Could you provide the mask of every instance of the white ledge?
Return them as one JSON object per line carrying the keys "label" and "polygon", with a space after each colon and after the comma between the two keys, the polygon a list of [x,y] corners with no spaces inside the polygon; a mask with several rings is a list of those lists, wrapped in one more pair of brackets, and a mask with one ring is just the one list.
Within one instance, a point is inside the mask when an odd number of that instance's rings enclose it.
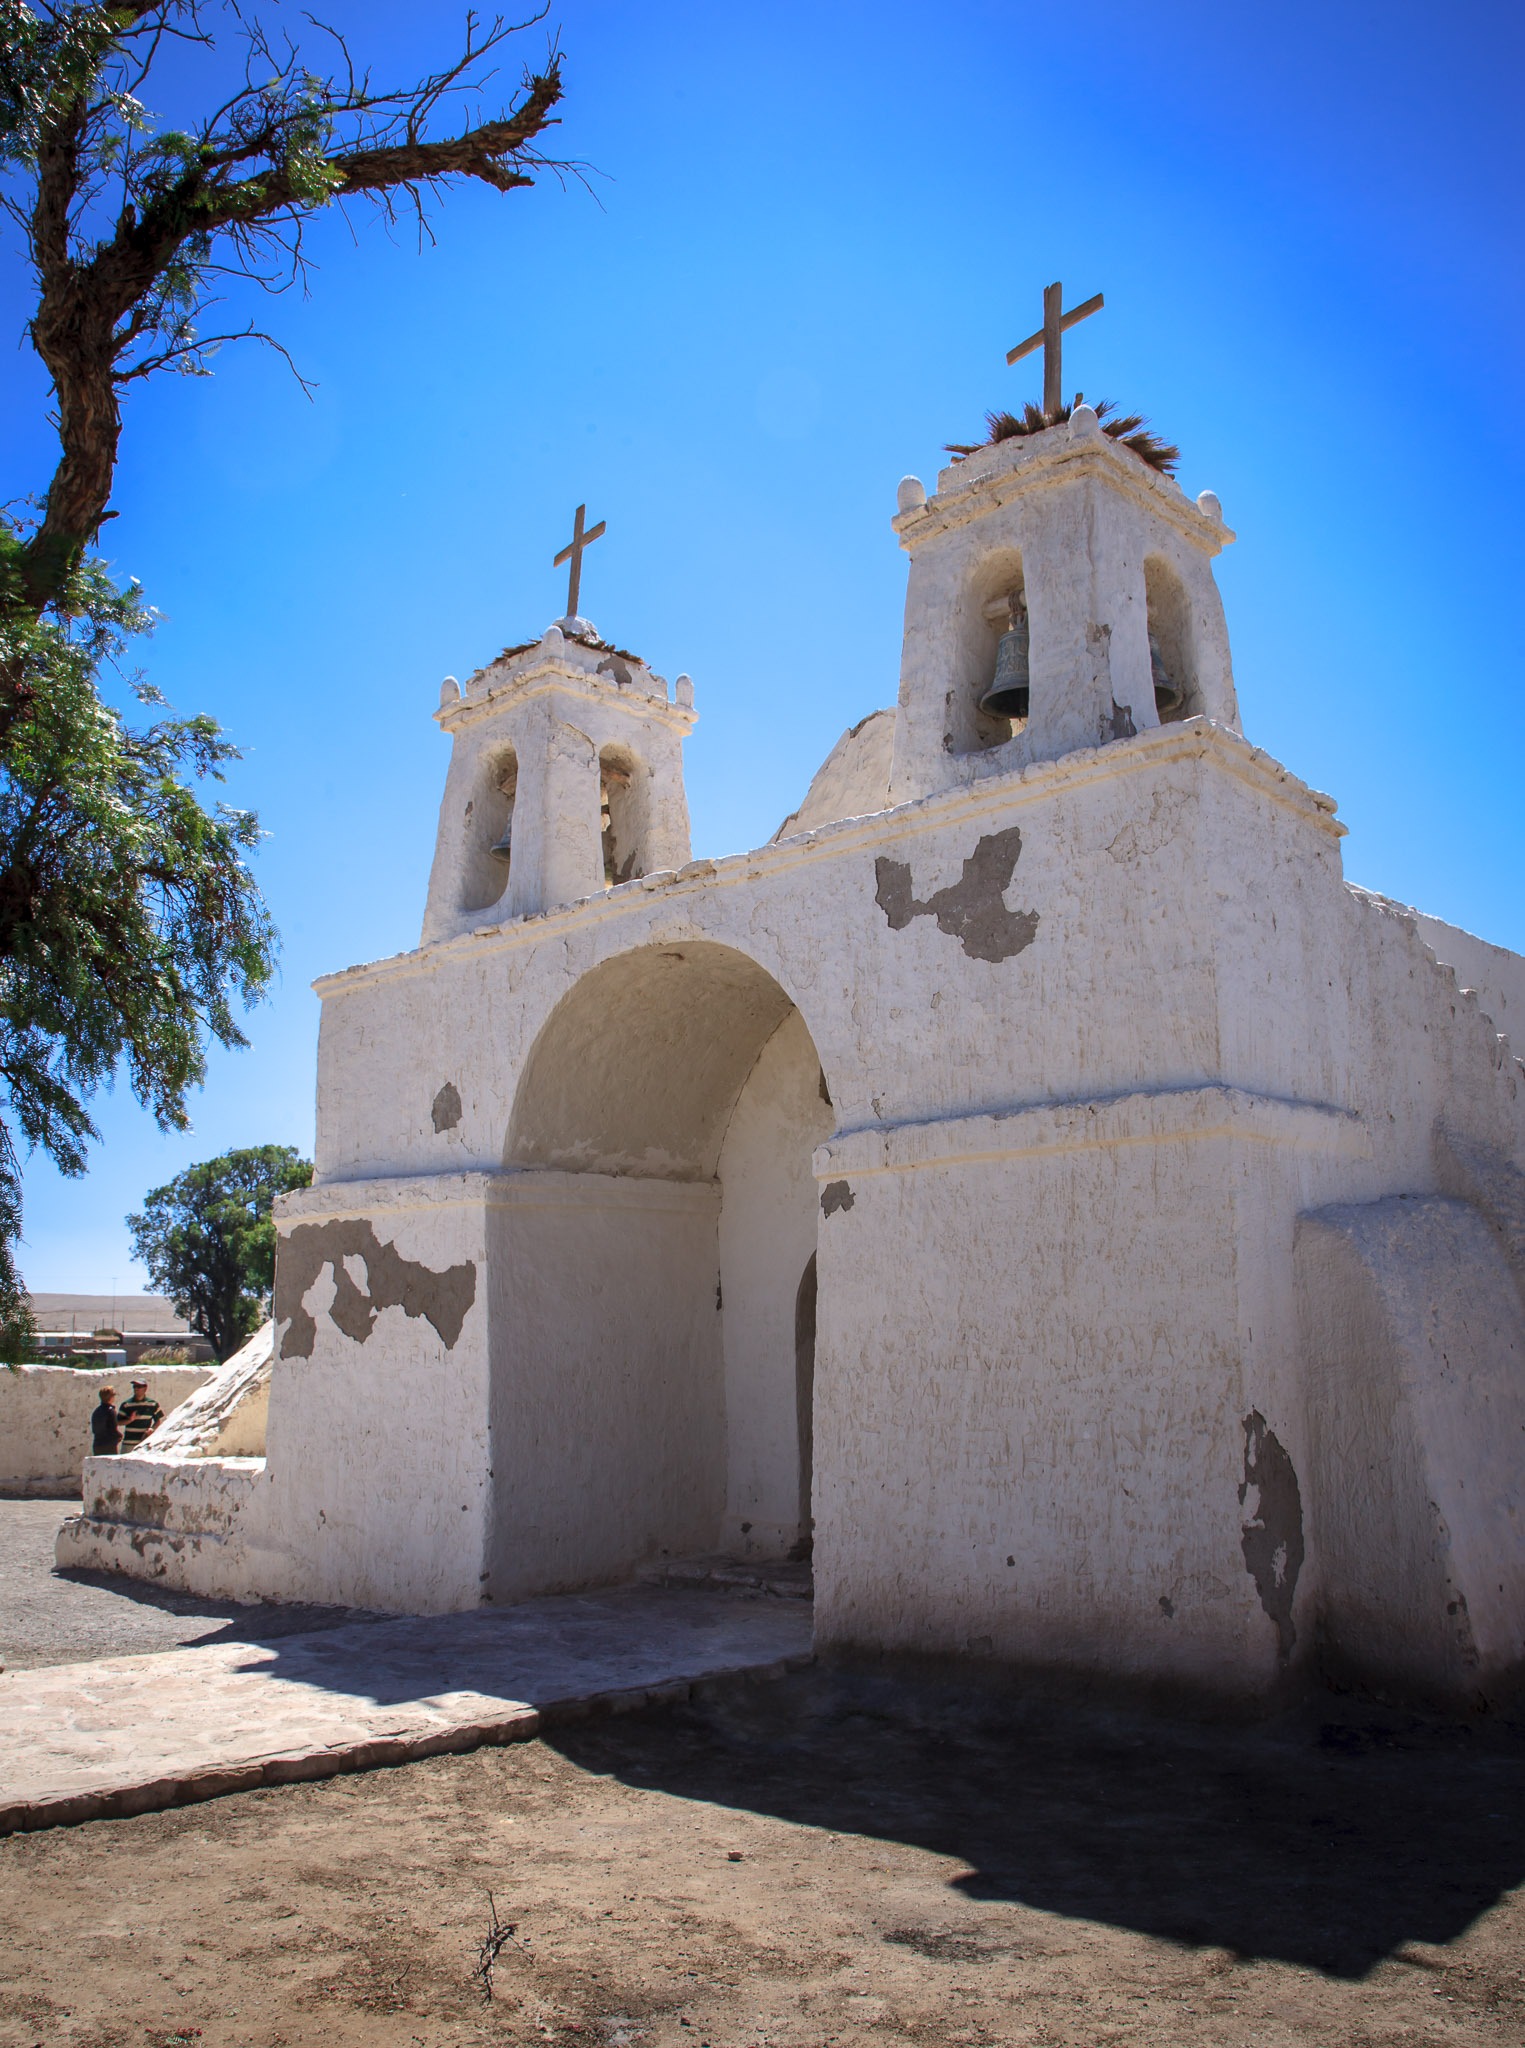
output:
{"label": "white ledge", "polygon": [[813,1154],[816,1179],[825,1180],[1129,1146],[1223,1139],[1288,1146],[1361,1160],[1371,1157],[1370,1133],[1359,1114],[1333,1106],[1263,1095],[1221,1084],[1137,1092],[1106,1098],[1029,1104],[1002,1111],[870,1127],[831,1138]]}
{"label": "white ledge", "polygon": [[276,1198],[275,1219],[282,1232],[308,1222],[351,1217],[366,1217],[454,1205],[541,1208],[633,1207],[688,1212],[709,1211],[719,1200],[717,1181],[689,1181],[634,1175],[612,1175],[529,1167],[517,1170],[383,1176],[328,1181]]}

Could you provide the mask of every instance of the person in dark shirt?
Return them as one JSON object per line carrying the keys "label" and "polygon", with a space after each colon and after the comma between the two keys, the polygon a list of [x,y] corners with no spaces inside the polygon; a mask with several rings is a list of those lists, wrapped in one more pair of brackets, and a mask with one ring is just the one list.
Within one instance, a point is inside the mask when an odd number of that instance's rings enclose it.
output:
{"label": "person in dark shirt", "polygon": [[163,1419],[163,1411],[159,1404],[149,1398],[147,1381],[134,1379],[132,1398],[120,1408],[119,1415],[123,1432],[121,1448],[124,1454],[133,1451],[147,1438]]}
{"label": "person in dark shirt", "polygon": [[118,1411],[115,1404],[115,1389],[109,1385],[100,1389],[99,1406],[91,1413],[92,1446],[93,1454],[98,1456],[115,1454],[119,1450],[122,1439],[122,1430]]}

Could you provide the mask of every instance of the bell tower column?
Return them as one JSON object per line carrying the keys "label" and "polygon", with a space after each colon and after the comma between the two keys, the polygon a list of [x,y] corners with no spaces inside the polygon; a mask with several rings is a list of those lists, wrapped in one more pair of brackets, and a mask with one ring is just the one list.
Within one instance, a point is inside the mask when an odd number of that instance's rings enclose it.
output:
{"label": "bell tower column", "polygon": [[604,886],[600,817],[600,774],[597,748],[589,734],[561,714],[568,708],[553,692],[527,707],[520,750],[509,886],[509,915],[519,917],[592,895]]}

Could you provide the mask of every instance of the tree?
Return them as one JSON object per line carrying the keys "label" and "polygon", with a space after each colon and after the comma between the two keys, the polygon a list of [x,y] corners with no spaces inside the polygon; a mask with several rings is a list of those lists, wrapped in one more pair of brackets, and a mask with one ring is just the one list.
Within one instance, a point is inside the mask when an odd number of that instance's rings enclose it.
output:
{"label": "tree", "polygon": [[536,150],[562,92],[561,61],[554,45],[508,107],[445,138],[428,136],[428,124],[493,78],[489,59],[528,24],[466,17],[463,47],[453,61],[411,86],[381,90],[356,69],[343,37],[304,16],[336,61],[327,76],[307,66],[290,37],[278,39],[242,7],[230,6],[243,52],[240,81],[192,131],[156,130],[140,96],[166,43],[217,49],[197,0],[111,0],[69,5],[0,0],[0,162],[20,174],[6,209],[24,237],[38,283],[30,335],[53,380],[61,452],[40,521],[22,550],[23,589],[38,610],[53,602],[107,515],[121,429],[120,394],[126,385],[164,370],[206,374],[210,352],[232,335],[201,337],[194,322],[213,297],[213,281],[230,274],[276,290],[305,275],[301,229],[310,215],[358,199],[394,215],[400,200],[424,223],[424,200],[454,178],[473,178],[503,193],[531,184],[536,167],[565,171]]}
{"label": "tree", "polygon": [[417,213],[453,179],[473,178],[506,193],[551,163],[535,149],[562,91],[555,47],[507,106],[441,137],[429,131],[463,96],[489,84],[493,57],[522,26],[468,17],[455,60],[411,86],[381,90],[355,68],[343,39],[303,16],[331,60],[325,75],[239,4],[226,8],[242,53],[236,78],[209,86],[213,110],[191,130],[158,129],[141,96],[166,47],[223,62],[197,0],[0,0],[0,162],[4,206],[30,257],[37,288],[28,334],[51,376],[60,455],[45,496],[0,513],[0,1077],[10,1110],[0,1124],[0,1337],[14,1346],[28,1319],[12,1250],[22,1225],[18,1139],[44,1149],[65,1174],[84,1171],[89,1096],[124,1065],[134,1092],[166,1129],[187,1127],[186,1090],[204,1077],[207,1044],[244,1045],[231,1003],[257,1001],[273,973],[278,940],[243,857],[261,836],[254,814],[202,803],[197,787],[237,754],[211,719],[166,717],[137,728],[102,700],[98,682],[154,620],[136,584],[121,590],[92,549],[110,508],[126,387],[164,370],[203,375],[225,335],[201,336],[196,324],[229,275],[275,290],[306,277],[301,230],[313,213],[352,201]]}
{"label": "tree", "polygon": [[[99,698],[95,674],[147,620],[137,591],[118,592],[100,564],[87,561],[69,574],[60,608],[35,621],[4,601],[7,573],[15,580],[16,541],[0,530],[0,656],[21,678],[30,702],[0,744],[0,1074],[14,1123],[27,1145],[43,1147],[65,1174],[81,1174],[93,1128],[85,1102],[124,1060],[134,1092],[166,1130],[187,1127],[186,1090],[205,1076],[205,1041],[243,1045],[230,998],[255,1001],[274,970],[275,934],[242,855],[259,837],[254,815],[220,806],[208,812],[181,775],[216,779],[233,751],[209,719],[161,719],[136,732]],[[23,1337],[27,1313],[10,1249],[21,1229],[20,1171],[12,1128],[0,1122],[0,1315],[10,1349]]]}
{"label": "tree", "polygon": [[230,1357],[269,1315],[277,1244],[271,1209],[276,1195],[310,1185],[313,1165],[287,1145],[236,1149],[204,1164],[192,1166],[146,1197],[144,1211],[126,1218],[136,1256],[146,1265],[154,1285],[172,1297],[176,1313],[188,1318],[195,1330],[208,1339],[219,1361]]}

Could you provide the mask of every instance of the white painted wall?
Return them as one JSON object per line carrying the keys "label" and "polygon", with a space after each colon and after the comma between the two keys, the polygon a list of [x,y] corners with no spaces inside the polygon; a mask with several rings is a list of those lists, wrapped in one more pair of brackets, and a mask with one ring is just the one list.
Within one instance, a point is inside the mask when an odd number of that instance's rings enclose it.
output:
{"label": "white painted wall", "polygon": [[503,1178],[495,1188],[486,1241],[493,1352],[490,1418],[493,1518],[483,1591],[498,1603],[538,1592],[618,1581],[647,1559],[714,1549],[724,1502],[725,1438],[716,1234],[718,1191],[713,1183],[534,1171]]}
{"label": "white painted wall", "polygon": [[1432,916],[1414,912],[1419,933],[1441,963],[1454,969],[1459,986],[1476,990],[1482,1007],[1500,1030],[1525,1049],[1525,958]]}
{"label": "white painted wall", "polygon": [[126,1457],[88,1458],[84,1464],[82,1515],[65,1522],[55,1544],[55,1562],[63,1568],[115,1571],[200,1595],[247,1600],[279,1596],[289,1582],[289,1563],[269,1548],[271,1478],[262,1459],[212,1458],[193,1461],[141,1452]]}
{"label": "white painted wall", "polygon": [[797,1426],[795,1312],[801,1277],[815,1250],[819,1209],[811,1155],[833,1129],[833,1112],[823,1096],[820,1061],[800,1013],[793,1010],[765,1044],[737,1102],[720,1155],[720,1263],[722,1284],[727,1446],[727,1499],[721,1546],[736,1556],[780,1557],[809,1531],[801,1525],[799,1430]]}
{"label": "white painted wall", "polygon": [[[83,1462],[91,1449],[90,1413],[97,1407],[101,1385],[115,1385],[118,1405],[131,1398],[133,1371],[92,1371],[55,1365],[0,1366],[0,1494],[66,1498],[78,1497]],[[212,1367],[146,1365],[137,1367],[136,1374],[148,1378],[150,1396],[169,1414],[210,1378]]]}
{"label": "white painted wall", "polygon": [[1330,1207],[1301,1218],[1297,1233],[1297,1280],[1312,1411],[1312,1466],[1322,1558],[1321,1621],[1345,1675],[1380,1682],[1401,1678],[1413,1690],[1444,1701],[1476,1704],[1497,1683],[1518,1677],[1525,1583],[1525,1310],[1498,1237],[1476,1208],[1433,1195]]}
{"label": "white painted wall", "polygon": [[[266,1527],[281,1550],[281,1565],[258,1559],[265,1577],[255,1590],[279,1596],[434,1613],[477,1605],[491,1504],[488,1420],[489,1347],[484,1263],[488,1185],[481,1175],[442,1175],[418,1184],[307,1189],[277,1205],[289,1249],[277,1269],[276,1319],[285,1341],[272,1373],[267,1442]],[[368,1223],[381,1250],[410,1261],[416,1308],[438,1275],[468,1269],[470,1302],[451,1345],[421,1312],[396,1304],[379,1307],[368,1334],[358,1340],[335,1324],[336,1279],[331,1256],[301,1298],[316,1327],[310,1356],[293,1356],[295,1248],[298,1235],[358,1220]],[[336,1238],[332,1249],[364,1298],[368,1275],[364,1262]]]}

